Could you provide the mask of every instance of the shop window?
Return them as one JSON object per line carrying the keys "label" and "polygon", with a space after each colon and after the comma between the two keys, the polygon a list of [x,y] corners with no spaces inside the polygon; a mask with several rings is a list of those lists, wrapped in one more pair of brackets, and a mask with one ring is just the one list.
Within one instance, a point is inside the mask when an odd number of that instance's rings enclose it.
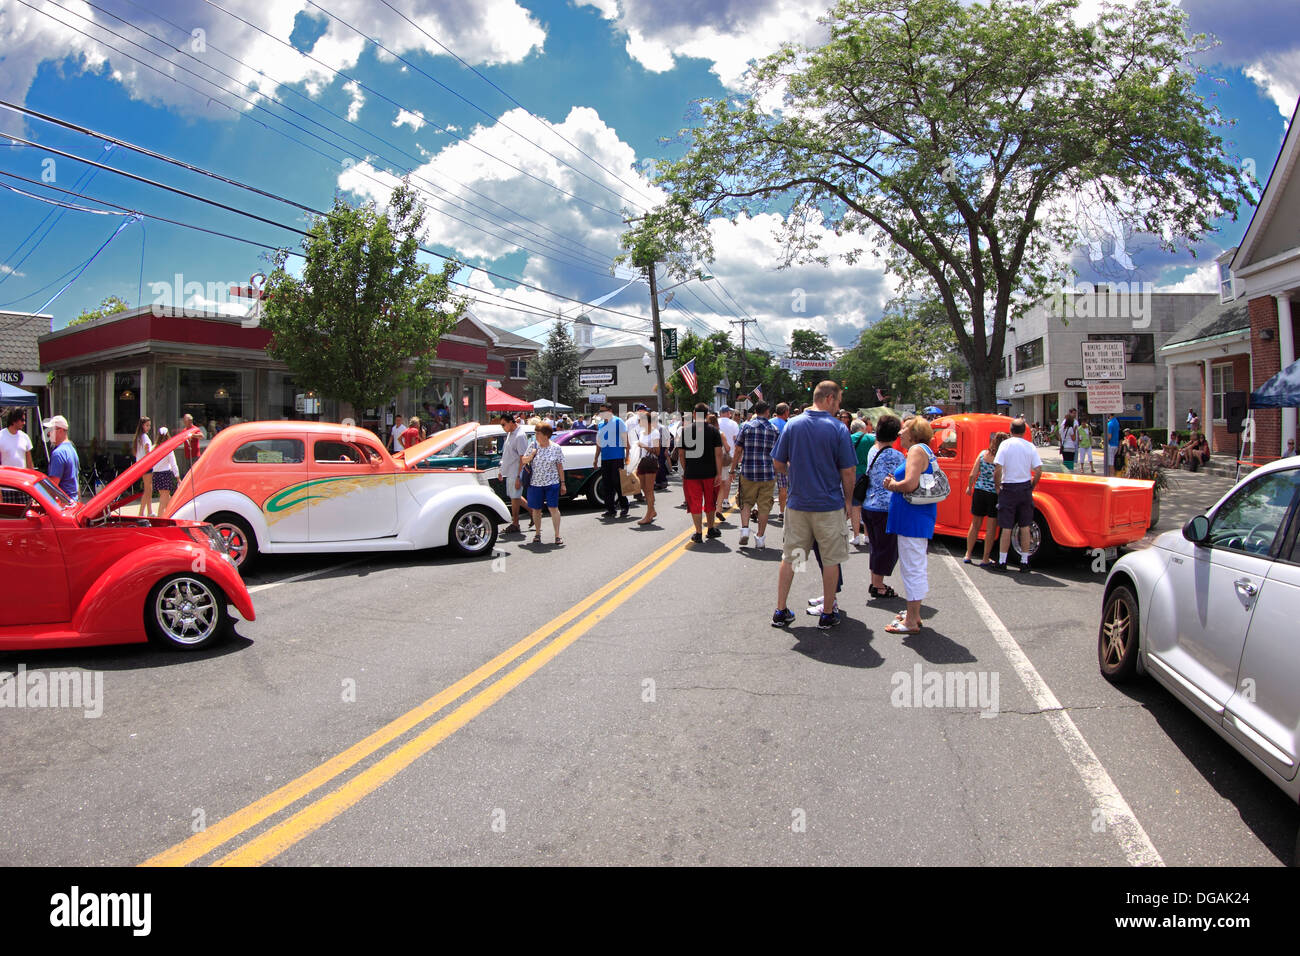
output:
{"label": "shop window", "polygon": [[1212,416],[1214,421],[1221,422],[1226,421],[1225,406],[1225,395],[1233,390],[1234,381],[1232,364],[1212,365],[1211,373],[1212,377]]}
{"label": "shop window", "polygon": [[117,435],[134,435],[141,419],[142,398],[141,393],[142,375],[139,370],[114,372],[111,398],[112,432]]}
{"label": "shop window", "polygon": [[1030,342],[1015,347],[1015,359],[1016,371],[1023,371],[1030,368],[1041,367],[1044,363],[1044,339],[1040,337]]}
{"label": "shop window", "polygon": [[510,378],[515,379],[525,379],[528,377],[527,368],[527,359],[520,358],[510,360]]}
{"label": "shop window", "polygon": [[1155,339],[1153,333],[1091,333],[1087,337],[1089,341],[1122,341],[1125,346],[1125,359],[1127,364],[1152,364],[1155,360]]}
{"label": "shop window", "polygon": [[188,413],[209,439],[226,427],[248,420],[253,417],[253,372],[249,370],[176,368],[176,418]]}
{"label": "shop window", "polygon": [[[76,444],[93,442],[98,432],[96,392],[96,376],[92,374],[62,376],[59,391],[61,406],[54,413],[64,415],[69,423],[69,434]],[[135,424],[131,424],[130,432],[134,434]]]}

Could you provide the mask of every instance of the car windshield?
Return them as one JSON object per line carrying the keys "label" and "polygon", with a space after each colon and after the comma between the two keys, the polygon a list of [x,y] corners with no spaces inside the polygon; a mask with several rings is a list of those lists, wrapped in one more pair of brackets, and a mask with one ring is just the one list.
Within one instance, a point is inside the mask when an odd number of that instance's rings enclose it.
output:
{"label": "car windshield", "polygon": [[55,484],[47,478],[37,483],[37,487],[41,490],[43,496],[58,507],[59,510],[65,510],[73,504],[72,500]]}

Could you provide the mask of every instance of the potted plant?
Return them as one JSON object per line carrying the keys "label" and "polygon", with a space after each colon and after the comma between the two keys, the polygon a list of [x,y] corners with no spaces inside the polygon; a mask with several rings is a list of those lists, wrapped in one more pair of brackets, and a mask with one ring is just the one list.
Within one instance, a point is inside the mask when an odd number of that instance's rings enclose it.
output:
{"label": "potted plant", "polygon": [[1154,453],[1138,451],[1128,456],[1123,473],[1124,478],[1153,481],[1153,496],[1150,522],[1147,528],[1153,528],[1157,525],[1160,515],[1160,494],[1170,487],[1170,481]]}

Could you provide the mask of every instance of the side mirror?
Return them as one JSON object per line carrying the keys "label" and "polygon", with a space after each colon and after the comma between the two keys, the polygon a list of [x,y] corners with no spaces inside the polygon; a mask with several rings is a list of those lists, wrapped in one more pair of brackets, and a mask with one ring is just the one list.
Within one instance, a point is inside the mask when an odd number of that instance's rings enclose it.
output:
{"label": "side mirror", "polygon": [[1182,532],[1185,539],[1195,544],[1203,544],[1208,537],[1210,526],[1209,518],[1204,515],[1197,515],[1191,519],[1184,525]]}

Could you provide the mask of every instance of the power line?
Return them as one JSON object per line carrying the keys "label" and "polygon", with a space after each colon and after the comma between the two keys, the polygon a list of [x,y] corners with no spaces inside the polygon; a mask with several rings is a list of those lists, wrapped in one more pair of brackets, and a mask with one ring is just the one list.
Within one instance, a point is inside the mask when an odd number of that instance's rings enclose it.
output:
{"label": "power line", "polygon": [[[401,110],[408,112],[419,112],[409,110],[401,104],[357,79],[332,67],[310,54],[298,50],[289,43],[277,37],[240,16],[224,8],[213,0],[203,0],[204,3],[217,9],[280,44],[294,50],[298,54],[316,63],[332,73],[375,95]],[[593,208],[621,218],[621,212],[609,209],[575,194],[522,169],[495,155],[467,139],[431,120],[425,119],[430,125],[467,145],[471,148],[536,181],[545,186]]]}
{"label": "power line", "polygon": [[[547,259],[598,275],[604,274],[604,260],[588,259],[581,254],[555,247],[547,240],[534,234],[537,240],[551,247],[551,251],[563,256],[582,257],[582,263],[574,259],[560,258],[531,248],[525,244],[504,237],[484,227],[460,218],[444,210],[435,208],[435,212],[494,238],[519,247],[542,258]],[[232,96],[278,121],[284,123],[333,148],[338,148],[336,143],[329,141],[292,121],[277,115],[255,101],[226,89],[216,82],[164,57],[159,57],[164,62],[183,71],[201,81],[218,89],[221,93]],[[163,76],[169,75],[154,66],[128,54],[103,40],[93,36],[78,28],[54,16],[46,10],[34,7],[25,0],[17,0],[22,4],[38,11],[60,24]],[[82,19],[115,37],[138,48],[151,56],[157,57],[157,53],[103,25],[75,11],[67,10],[57,3],[56,7]],[[363,149],[360,143],[334,131],[286,105],[275,96],[258,92],[260,96],[265,96],[290,112],[319,127],[327,132]],[[251,120],[269,131],[275,133],[332,162],[335,158],[283,131],[256,120]],[[166,43],[162,39],[87,0],[89,6],[132,27],[136,31],[160,43]],[[198,60],[183,51],[178,51],[204,66],[252,91],[251,87],[226,73]],[[378,177],[357,170],[361,175],[381,186],[387,186]],[[429,191],[414,187],[437,202],[448,202]],[[502,224],[503,228],[520,238],[521,234],[507,225]],[[180,84],[202,95],[206,94],[187,83]],[[490,212],[466,200],[460,200],[483,211],[490,216]],[[427,182],[430,186],[435,185],[419,176],[412,177]],[[177,82],[182,82],[172,77],[167,77]],[[510,212],[515,212],[503,205]],[[228,104],[221,103],[229,108]]]}
{"label": "power line", "polygon": [[[88,129],[0,99],[0,105],[85,135],[107,140],[123,147],[274,200],[318,217],[327,217],[325,212],[268,191],[120,139]],[[295,233],[305,238],[311,235],[302,230],[191,192],[159,182],[10,134],[0,133],[12,141],[40,147],[48,152],[107,170],[121,176]],[[561,294],[482,267],[464,263],[420,244],[419,249],[435,257],[533,291],[623,317],[643,321],[640,317],[603,306],[591,306],[579,299]]]}
{"label": "power line", "polygon": [[[350,23],[311,0],[306,0],[307,3],[354,32],[376,47],[387,53],[428,79],[447,92],[456,97],[502,127],[612,195],[621,201],[627,201],[620,193],[574,166],[566,160],[525,136],[479,105],[454,89],[448,86],[403,56],[385,46]],[[389,5],[384,4],[395,11],[415,27],[414,23]]]}
{"label": "power line", "polygon": [[[544,129],[548,130],[613,178],[652,202],[653,198],[636,186],[606,167],[571,140],[566,137],[550,124],[544,121],[522,103],[462,58],[445,44],[399,10],[386,0],[379,0],[386,6],[421,33],[516,106],[522,109]],[[641,205],[642,209],[649,208]]]}

